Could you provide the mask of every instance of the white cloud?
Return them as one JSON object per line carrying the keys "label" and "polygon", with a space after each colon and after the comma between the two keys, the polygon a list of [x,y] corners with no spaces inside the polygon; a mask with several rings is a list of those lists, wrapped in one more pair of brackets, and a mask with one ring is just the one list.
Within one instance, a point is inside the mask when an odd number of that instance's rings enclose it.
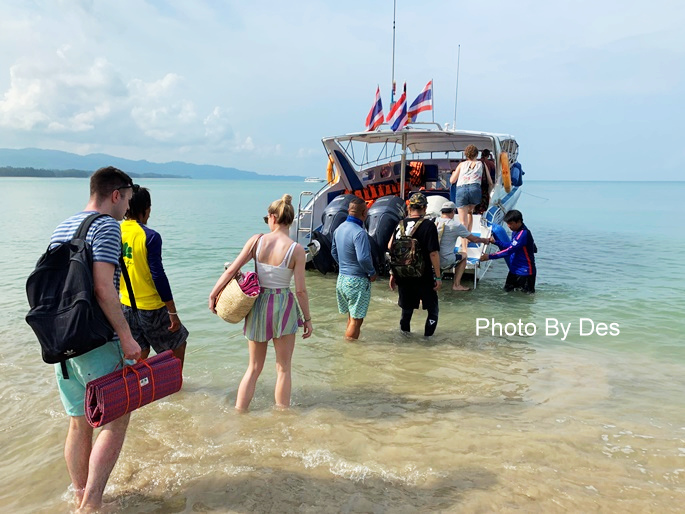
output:
{"label": "white cloud", "polygon": [[317,150],[310,148],[300,148],[297,152],[297,157],[300,159],[304,158],[308,158],[315,155],[322,155],[322,151],[321,150]]}
{"label": "white cloud", "polygon": [[235,147],[237,151],[244,151],[251,152],[255,150],[255,146],[253,140],[251,136],[247,136],[243,142],[239,144]]}
{"label": "white cloud", "polygon": [[[378,83],[388,109],[392,48],[392,7],[384,3],[352,1],[340,4],[301,0],[297,8],[271,0],[250,4],[241,2],[120,0],[116,2],[53,0],[20,1],[0,2],[0,136],[6,144],[52,148],[91,148],[125,157],[211,162],[256,171],[287,170],[297,160],[298,173],[316,173],[325,155],[319,144],[322,137],[361,129]],[[564,132],[568,126],[603,125],[605,146],[618,148],[630,134],[622,112],[634,112],[637,104],[654,130],[653,137],[671,147],[677,144],[674,110],[682,100],[685,74],[685,37],[680,27],[685,11],[685,4],[671,0],[653,0],[647,8],[636,0],[562,3],[522,0],[513,7],[509,1],[495,0],[487,5],[427,0],[420,4],[398,4],[395,77],[399,85],[406,79],[411,100],[429,79],[434,79],[435,121],[442,123],[453,120],[457,46],[461,44],[458,123],[461,127],[523,134],[521,157],[534,160],[541,140],[549,147],[548,134]],[[597,162],[601,169],[611,169],[604,155]]]}
{"label": "white cloud", "polygon": [[233,133],[229,121],[228,116],[221,107],[216,106],[209,115],[205,118],[203,122],[205,129],[205,136],[210,143],[217,145],[221,145],[232,139],[233,139]]}

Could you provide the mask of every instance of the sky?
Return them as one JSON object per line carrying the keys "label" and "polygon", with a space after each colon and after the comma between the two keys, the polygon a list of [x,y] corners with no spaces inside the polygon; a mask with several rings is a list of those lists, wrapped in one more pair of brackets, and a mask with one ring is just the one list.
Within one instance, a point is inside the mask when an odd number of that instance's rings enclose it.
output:
{"label": "sky", "polygon": [[[126,0],[3,0],[0,4],[0,147],[56,149],[81,154],[100,153],[155,162],[179,161],[227,166],[267,174],[325,176],[326,156],[320,138],[362,130],[378,85],[387,115],[392,81],[393,0],[314,1]],[[530,180],[683,180],[685,93],[685,3],[680,0],[611,0],[462,2],[457,0],[397,0],[395,65],[394,76],[400,90],[406,80],[409,103],[432,78],[435,122],[453,124],[457,98],[456,128],[513,134],[520,145],[519,159]],[[423,112],[418,121],[431,121],[431,112]],[[458,53],[459,57],[458,96],[456,90]]]}

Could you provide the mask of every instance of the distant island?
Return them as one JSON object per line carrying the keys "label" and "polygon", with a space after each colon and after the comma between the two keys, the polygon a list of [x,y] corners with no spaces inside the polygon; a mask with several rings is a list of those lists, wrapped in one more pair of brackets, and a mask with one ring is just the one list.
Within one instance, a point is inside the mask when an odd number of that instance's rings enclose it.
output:
{"label": "distant island", "polygon": [[80,155],[62,151],[31,148],[19,149],[0,148],[0,177],[66,177],[87,178],[96,170],[105,166],[116,166],[135,178],[173,178],[251,180],[303,181],[305,176],[264,175],[234,168],[203,164],[195,164],[176,161],[164,163],[155,163],[144,160],[135,161],[105,154],[96,154]]}
{"label": "distant island", "polygon": [[[62,170],[42,169],[38,169],[30,167],[24,168],[4,167],[0,167],[0,177],[21,177],[62,178],[89,178],[93,172],[89,171],[73,169]],[[188,176],[152,173],[140,173],[130,172],[127,174],[133,178],[193,178]]]}

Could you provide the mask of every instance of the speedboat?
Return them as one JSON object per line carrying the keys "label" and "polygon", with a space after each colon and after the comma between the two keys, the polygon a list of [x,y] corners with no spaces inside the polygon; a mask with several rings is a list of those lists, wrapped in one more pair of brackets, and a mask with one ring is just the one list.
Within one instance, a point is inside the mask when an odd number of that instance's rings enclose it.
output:
{"label": "speedboat", "polygon": [[322,178],[316,177],[306,177],[304,180],[304,182],[309,183],[317,183],[324,182],[326,181]]}
{"label": "speedboat", "polygon": [[[521,193],[522,185],[520,165],[517,165],[518,144],[513,136],[505,134],[450,129],[435,123],[414,123],[394,132],[386,124],[373,131],[351,133],[322,139],[328,158],[328,181],[318,190],[304,191],[300,194],[295,222],[291,228],[291,236],[311,252],[309,265],[323,273],[338,271],[330,254],[333,232],[346,218],[350,200],[355,196],[363,198],[369,207],[366,223],[375,265],[379,274],[388,274],[386,252],[388,243],[400,219],[406,216],[406,199],[414,192],[421,191],[428,199],[428,216],[439,216],[442,204],[448,200],[454,201],[456,187],[448,182],[451,174],[458,164],[465,159],[462,151],[471,143],[481,151],[487,148],[493,156],[496,167],[495,182],[487,205],[482,205],[482,212],[473,216],[472,233],[481,237],[490,237],[493,225],[501,225],[505,213],[514,208]],[[487,271],[492,261],[480,262],[480,256],[487,251],[488,244],[469,243],[467,253],[467,271],[473,273],[474,287]],[[457,241],[456,248],[461,248],[461,241]]]}

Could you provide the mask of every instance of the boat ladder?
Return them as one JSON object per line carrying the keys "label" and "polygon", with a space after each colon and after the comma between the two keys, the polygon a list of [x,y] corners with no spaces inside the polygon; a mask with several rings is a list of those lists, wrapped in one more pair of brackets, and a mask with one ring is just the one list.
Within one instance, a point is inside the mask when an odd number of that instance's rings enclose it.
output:
{"label": "boat ladder", "polygon": [[[300,238],[300,234],[306,234],[305,237],[307,243],[311,243],[312,239],[313,225],[313,209],[303,209],[302,206],[303,198],[312,196],[315,194],[310,191],[304,191],[300,193],[298,201],[298,207],[296,219],[296,233],[297,241],[301,243]],[[306,244],[302,245],[306,247]]]}
{"label": "boat ladder", "polygon": [[[481,262],[480,257],[488,251],[489,244],[485,244],[468,242],[467,251],[467,261],[466,270],[473,270],[474,277],[473,280],[473,289],[476,289],[478,280],[484,276],[492,261]],[[490,237],[491,233],[491,229],[480,215],[473,215],[473,220],[472,233],[479,237]],[[461,246],[461,237],[457,242],[457,247]]]}

